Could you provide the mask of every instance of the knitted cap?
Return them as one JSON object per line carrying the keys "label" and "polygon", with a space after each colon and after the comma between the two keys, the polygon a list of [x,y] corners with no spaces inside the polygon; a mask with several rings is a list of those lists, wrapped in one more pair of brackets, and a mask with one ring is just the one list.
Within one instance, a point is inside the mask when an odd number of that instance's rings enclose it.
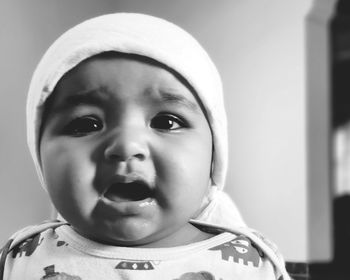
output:
{"label": "knitted cap", "polygon": [[[213,136],[212,186],[208,201],[204,206],[199,217],[207,222],[213,220],[212,212],[221,213],[215,215],[215,219],[222,215],[223,210],[214,210],[219,207],[227,206],[229,211],[234,213],[235,222],[243,223],[235,206],[225,194],[221,191],[224,186],[228,156],[226,117],[223,101],[222,85],[220,77],[216,68],[206,52],[192,36],[182,29],[175,25],[162,19],[147,15],[130,13],[117,13],[97,17],[81,23],[66,32],[54,42],[44,55],[34,72],[30,86],[27,102],[27,139],[29,147],[41,183],[46,189],[39,158],[39,135],[42,118],[43,106],[47,98],[53,91],[56,85],[63,75],[87,58],[103,52],[114,51],[145,56],[153,59],[171,68],[184,77],[197,93],[205,109],[207,117]],[[221,218],[217,222],[222,223]]]}

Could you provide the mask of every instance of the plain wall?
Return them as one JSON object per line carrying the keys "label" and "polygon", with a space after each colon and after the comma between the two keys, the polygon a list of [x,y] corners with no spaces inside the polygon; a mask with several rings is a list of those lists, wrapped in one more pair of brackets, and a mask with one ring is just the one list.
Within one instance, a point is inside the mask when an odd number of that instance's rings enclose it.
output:
{"label": "plain wall", "polygon": [[[171,1],[159,0],[138,1],[94,0],[52,1],[36,0],[2,0],[0,6],[0,32],[1,40],[0,51],[1,59],[0,68],[1,78],[0,127],[1,131],[0,160],[0,179],[2,189],[0,199],[0,240],[5,240],[14,230],[50,217],[50,207],[45,193],[40,187],[26,146],[25,133],[25,97],[32,72],[44,51],[62,32],[85,19],[105,13],[120,11],[142,12],[165,18],[180,25],[194,35],[209,53],[222,75],[227,104],[229,122],[230,162],[226,189],[237,204],[250,227],[257,228],[278,244],[286,260],[303,261],[310,259],[308,248],[307,148],[306,143],[306,122],[305,17],[311,6],[311,0],[282,1],[278,0],[226,0],[222,1],[186,0]],[[325,253],[319,258],[327,257]]]}

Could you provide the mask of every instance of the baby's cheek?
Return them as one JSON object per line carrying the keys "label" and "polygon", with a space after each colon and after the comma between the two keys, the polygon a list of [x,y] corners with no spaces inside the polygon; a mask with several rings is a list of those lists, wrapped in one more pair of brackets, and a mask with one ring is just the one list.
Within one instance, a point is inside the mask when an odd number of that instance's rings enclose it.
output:
{"label": "baby's cheek", "polygon": [[60,154],[56,162],[51,164],[50,176],[48,178],[48,189],[51,199],[59,212],[69,221],[76,219],[76,217],[84,217],[90,215],[97,200],[97,195],[93,183],[95,169],[91,162],[86,159],[84,159],[82,155],[76,155],[68,154],[64,155]]}
{"label": "baby's cheek", "polygon": [[84,156],[84,153],[79,153],[77,149],[73,149],[63,144],[65,143],[47,143],[42,149],[42,164],[45,180],[48,188],[53,188],[57,193],[64,187],[66,192],[70,189],[74,190],[73,186],[78,186],[84,180],[84,176],[87,177],[89,173],[87,171],[87,164],[88,166],[87,156]]}

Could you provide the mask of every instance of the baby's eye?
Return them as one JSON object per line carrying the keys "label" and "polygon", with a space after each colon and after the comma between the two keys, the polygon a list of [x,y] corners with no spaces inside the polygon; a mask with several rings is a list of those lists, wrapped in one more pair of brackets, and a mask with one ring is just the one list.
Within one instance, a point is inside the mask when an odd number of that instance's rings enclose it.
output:
{"label": "baby's eye", "polygon": [[80,117],[72,120],[64,129],[64,133],[69,135],[78,136],[76,137],[83,136],[92,132],[98,131],[102,129],[103,125],[101,121],[97,118],[92,116],[83,116],[85,117]]}
{"label": "baby's eye", "polygon": [[184,121],[183,121],[177,117],[176,117],[172,115],[165,114],[161,114],[154,117],[151,121],[151,122],[150,126],[155,129],[164,130],[174,130],[182,128],[186,126]]}

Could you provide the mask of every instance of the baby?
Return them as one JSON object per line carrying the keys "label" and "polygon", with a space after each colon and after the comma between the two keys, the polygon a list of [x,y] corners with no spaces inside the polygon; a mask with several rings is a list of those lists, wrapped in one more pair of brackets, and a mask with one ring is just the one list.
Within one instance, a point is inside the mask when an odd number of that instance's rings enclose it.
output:
{"label": "baby", "polygon": [[27,106],[27,128],[28,142],[42,185],[47,191],[58,213],[58,220],[26,228],[14,235],[3,248],[0,263],[0,279],[170,279],[265,279],[290,279],[284,267],[283,261],[273,245],[259,234],[247,228],[234,204],[223,191],[227,162],[227,143],[226,120],[220,78],[215,67],[206,53],[193,37],[178,27],[159,18],[138,14],[121,13],[102,16],[83,22],[65,33],[49,48],[34,73],[29,92]]}

